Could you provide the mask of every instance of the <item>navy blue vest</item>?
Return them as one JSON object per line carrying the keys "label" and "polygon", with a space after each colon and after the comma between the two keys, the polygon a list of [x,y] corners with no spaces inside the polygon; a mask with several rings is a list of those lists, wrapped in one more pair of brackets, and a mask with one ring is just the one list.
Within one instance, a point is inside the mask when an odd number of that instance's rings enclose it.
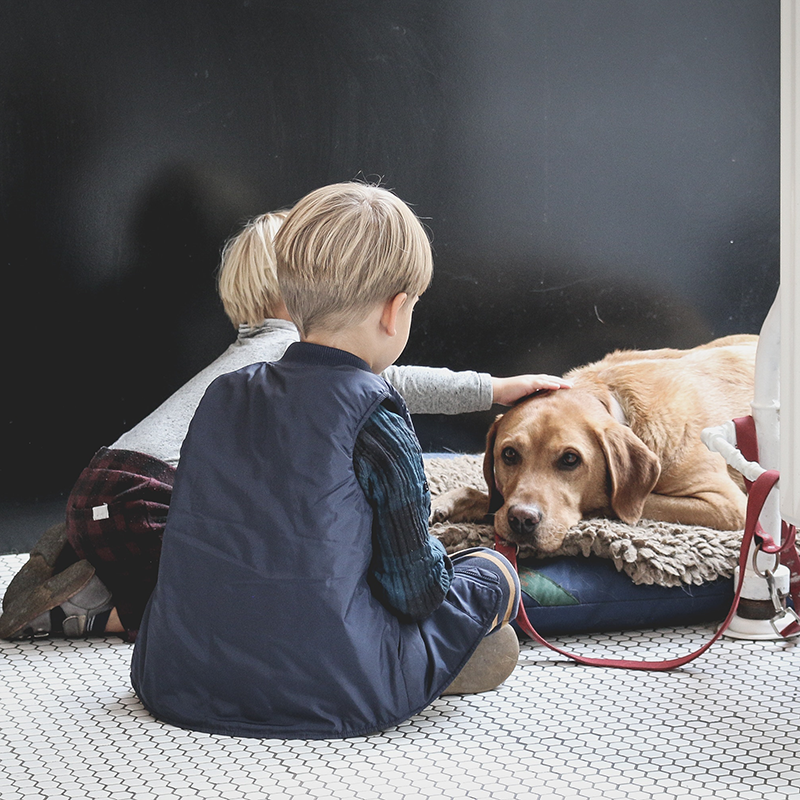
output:
{"label": "navy blue vest", "polygon": [[476,580],[451,591],[442,607],[423,623],[402,623],[371,594],[366,578],[372,552],[372,512],[353,471],[353,449],[359,430],[380,402],[392,400],[411,425],[402,398],[360,359],[338,350],[299,342],[277,363],[253,365],[217,379],[206,391],[183,445],[163,542],[158,582],[143,619],[133,654],[132,683],[140,699],[156,718],[197,731],[269,738],[324,738],[363,735],[395,725],[427,706],[449,684],[492,622],[474,608],[496,606],[496,591]]}

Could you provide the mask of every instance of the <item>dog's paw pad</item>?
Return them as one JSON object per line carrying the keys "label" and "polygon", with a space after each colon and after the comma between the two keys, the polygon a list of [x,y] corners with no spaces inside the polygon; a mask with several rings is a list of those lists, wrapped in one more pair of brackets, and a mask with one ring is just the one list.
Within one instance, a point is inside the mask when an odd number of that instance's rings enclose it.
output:
{"label": "dog's paw pad", "polygon": [[439,507],[432,510],[430,517],[430,522],[434,524],[447,521],[449,517],[449,509],[445,507]]}

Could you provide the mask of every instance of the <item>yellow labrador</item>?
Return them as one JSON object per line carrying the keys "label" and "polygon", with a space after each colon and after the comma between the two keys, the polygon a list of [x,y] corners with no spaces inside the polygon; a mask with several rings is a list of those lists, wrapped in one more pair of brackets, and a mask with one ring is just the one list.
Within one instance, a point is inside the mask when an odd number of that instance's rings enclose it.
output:
{"label": "yellow labrador", "polygon": [[496,531],[503,539],[530,544],[543,554],[558,550],[568,529],[584,517],[611,516],[633,525],[642,517],[732,531],[743,527],[746,502],[740,476],[729,469],[720,455],[709,451],[700,440],[701,429],[750,413],[757,336],[737,334],[688,350],[617,351],[596,362],[573,370],[566,375],[575,387],[529,397],[497,419],[489,431],[483,467],[490,495],[471,489],[451,491],[434,500],[433,520],[476,521],[493,512]]}

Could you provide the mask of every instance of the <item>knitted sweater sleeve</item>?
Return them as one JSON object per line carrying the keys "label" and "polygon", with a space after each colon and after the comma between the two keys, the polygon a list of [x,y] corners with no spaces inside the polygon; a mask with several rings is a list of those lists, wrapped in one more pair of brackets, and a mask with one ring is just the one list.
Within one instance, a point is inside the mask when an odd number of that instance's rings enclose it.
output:
{"label": "knitted sweater sleeve", "polygon": [[493,400],[493,391],[492,380],[490,374],[471,371],[454,371],[444,368],[409,366],[390,366],[382,374],[403,397],[411,413],[416,414],[456,414],[487,410],[491,408]]}
{"label": "knitted sweater sleeve", "polygon": [[414,621],[425,618],[441,604],[448,590],[452,576],[452,565],[441,543],[429,534],[430,494],[425,477],[422,458],[415,435],[401,417],[380,405],[365,424],[358,435],[354,451],[354,462],[357,478],[373,510],[373,555],[369,576],[371,587],[376,596],[402,619]]}

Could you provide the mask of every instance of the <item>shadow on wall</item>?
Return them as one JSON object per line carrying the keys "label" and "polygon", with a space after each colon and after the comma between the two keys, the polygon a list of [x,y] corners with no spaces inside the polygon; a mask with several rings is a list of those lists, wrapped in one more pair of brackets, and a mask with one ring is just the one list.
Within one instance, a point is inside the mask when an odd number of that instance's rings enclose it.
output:
{"label": "shadow on wall", "polygon": [[121,396],[127,428],[136,423],[225,349],[235,336],[235,331],[225,316],[216,291],[216,276],[222,242],[246,219],[246,209],[251,207],[237,183],[205,165],[176,164],[164,169],[140,195],[133,219],[133,258],[118,289],[119,301],[126,327],[120,342],[126,347]]}

